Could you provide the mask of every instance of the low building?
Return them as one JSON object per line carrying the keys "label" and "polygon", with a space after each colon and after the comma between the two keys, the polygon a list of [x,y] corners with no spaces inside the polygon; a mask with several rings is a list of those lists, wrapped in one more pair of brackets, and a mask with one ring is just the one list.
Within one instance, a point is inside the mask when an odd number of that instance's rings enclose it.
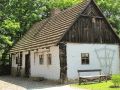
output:
{"label": "low building", "polygon": [[101,69],[103,74],[115,74],[120,72],[120,64],[119,49],[119,45],[120,41],[119,38],[114,31],[94,1],[95,0],[84,0],[79,4],[77,5],[60,12],[58,10],[56,14],[52,14],[52,16],[42,21],[35,23],[27,32],[13,47],[10,51],[12,58],[12,69],[11,71],[13,76],[20,75],[18,76],[39,77],[43,77],[50,80],[73,80],[78,79],[78,75],[77,70],[92,69]]}

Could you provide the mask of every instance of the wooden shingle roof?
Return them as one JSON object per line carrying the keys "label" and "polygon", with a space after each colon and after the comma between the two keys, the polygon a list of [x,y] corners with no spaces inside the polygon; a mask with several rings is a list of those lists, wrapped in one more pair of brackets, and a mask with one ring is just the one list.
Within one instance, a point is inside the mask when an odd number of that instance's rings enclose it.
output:
{"label": "wooden shingle roof", "polygon": [[59,41],[63,36],[66,31],[67,30],[69,29],[71,25],[72,25],[79,15],[87,6],[90,2],[92,0],[83,0],[81,3],[71,8],[69,8],[59,13],[58,15],[52,16],[51,17],[40,22],[38,22],[32,26],[32,28],[24,35],[22,39],[17,42],[10,51],[11,53],[14,52],[19,52],[27,50],[30,50],[38,48],[44,48],[52,46],[57,45]]}

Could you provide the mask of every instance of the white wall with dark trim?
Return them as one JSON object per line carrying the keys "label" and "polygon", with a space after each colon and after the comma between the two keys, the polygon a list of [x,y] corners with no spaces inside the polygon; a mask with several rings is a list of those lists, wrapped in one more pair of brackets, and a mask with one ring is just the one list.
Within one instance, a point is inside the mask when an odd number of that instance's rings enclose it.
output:
{"label": "white wall with dark trim", "polygon": [[[114,74],[119,73],[119,47],[118,45],[106,44],[83,44],[71,43],[67,43],[67,47],[66,45],[67,49],[66,48],[67,52],[67,73],[68,79],[76,79],[78,78],[78,74],[77,70],[80,69],[78,70],[91,69],[102,69],[103,75],[106,70],[101,67],[100,63],[100,59],[99,61],[98,58],[96,54],[96,50],[99,55],[99,57],[109,56],[109,57],[111,56],[112,58],[112,53],[108,53],[110,52],[108,51],[106,49],[107,53],[106,56],[105,54],[105,48],[109,50],[112,50],[114,51],[114,56],[112,60],[112,64],[111,67],[112,65],[111,73]],[[89,53],[89,57],[90,63],[87,65],[82,65],[81,62],[81,53]],[[80,74],[85,76],[87,75],[91,75],[98,74],[97,72],[95,73],[91,72],[93,73],[82,73]],[[101,62],[104,63],[103,60]],[[113,51],[110,51],[111,52]],[[108,54],[110,55],[107,55]]]}
{"label": "white wall with dark trim", "polygon": [[[59,52],[59,47],[58,46],[54,46],[49,48],[51,49],[48,51],[49,50],[44,51],[46,50],[41,50],[41,49],[37,51],[31,51],[31,64],[30,67],[31,65],[30,71],[31,69],[31,77],[43,77],[47,79],[54,80],[58,80],[60,77],[60,67]],[[47,62],[47,55],[49,52],[52,56],[52,60],[51,63],[52,61],[51,65],[48,65]],[[44,56],[44,60],[43,65],[40,65],[39,60],[39,55],[40,55],[43,54]]]}
{"label": "white wall with dark trim", "polygon": [[[18,57],[18,54],[17,56],[18,52],[17,54],[12,55],[12,67],[18,68],[17,67],[18,65],[16,63],[16,57]],[[29,53],[27,51],[23,51],[25,52],[22,52],[22,66],[20,67],[25,68],[25,55]]]}

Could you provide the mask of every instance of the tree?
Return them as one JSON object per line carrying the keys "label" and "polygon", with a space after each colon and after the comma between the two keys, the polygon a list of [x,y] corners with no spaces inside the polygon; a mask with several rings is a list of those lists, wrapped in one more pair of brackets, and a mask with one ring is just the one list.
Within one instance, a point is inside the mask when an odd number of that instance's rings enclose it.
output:
{"label": "tree", "polygon": [[3,53],[2,58],[3,60],[6,56],[7,51],[8,52],[10,48],[13,44],[14,43],[19,39],[21,38],[24,33],[28,30],[33,23],[37,21],[42,19],[45,15],[46,5],[46,1],[44,0],[0,0],[0,47],[1,45],[0,49],[0,53],[1,52]]}
{"label": "tree", "polygon": [[49,0],[48,5],[47,3],[48,7],[48,8],[52,9],[53,8],[59,8],[63,10],[74,5],[78,3],[81,3],[79,2],[84,0]]}

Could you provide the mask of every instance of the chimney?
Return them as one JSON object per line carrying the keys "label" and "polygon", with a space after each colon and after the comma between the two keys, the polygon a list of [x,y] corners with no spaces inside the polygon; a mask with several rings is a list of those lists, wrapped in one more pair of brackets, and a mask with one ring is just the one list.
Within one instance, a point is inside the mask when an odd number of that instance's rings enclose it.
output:
{"label": "chimney", "polygon": [[57,8],[53,8],[55,9],[52,9],[50,13],[52,17],[53,16],[58,15],[61,11],[61,10]]}

